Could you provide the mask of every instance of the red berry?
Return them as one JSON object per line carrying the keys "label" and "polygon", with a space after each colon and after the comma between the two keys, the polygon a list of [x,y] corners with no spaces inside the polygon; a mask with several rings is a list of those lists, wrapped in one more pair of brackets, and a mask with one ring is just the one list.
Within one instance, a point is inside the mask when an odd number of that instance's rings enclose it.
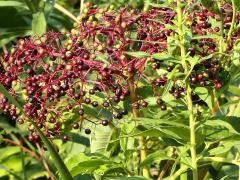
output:
{"label": "red berry", "polygon": [[222,88],[222,84],[219,82],[218,81],[215,85],[216,89],[221,89]]}

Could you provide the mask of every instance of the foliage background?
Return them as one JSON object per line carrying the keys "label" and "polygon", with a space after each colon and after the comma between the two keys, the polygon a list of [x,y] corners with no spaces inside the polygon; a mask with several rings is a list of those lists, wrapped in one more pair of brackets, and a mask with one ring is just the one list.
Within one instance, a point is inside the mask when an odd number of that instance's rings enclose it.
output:
{"label": "foliage background", "polygon": [[[164,127],[169,120],[159,118],[165,115],[157,112],[154,117],[147,112],[143,112],[146,118],[141,119],[144,125],[144,130],[135,129],[135,124],[130,122],[130,116],[120,128],[121,138],[117,138],[117,132],[111,131],[108,127],[104,128],[96,127],[95,132],[90,138],[84,134],[76,130],[70,132],[71,141],[64,143],[60,139],[53,140],[55,144],[69,169],[76,179],[86,179],[99,178],[99,175],[113,171],[123,172],[126,166],[134,166],[134,164],[124,164],[132,153],[137,160],[137,155],[134,142],[134,137],[140,134],[151,137],[148,140],[149,156],[141,166],[151,166],[152,171],[160,169],[166,160],[171,159],[173,148],[170,146],[177,143],[187,145],[183,146],[178,146],[177,151],[183,163],[190,166],[190,158],[186,153],[189,147],[187,143],[189,140],[187,122],[182,123],[182,119],[187,119],[188,113],[180,108],[180,110],[174,112],[180,116],[173,121],[168,130],[166,127],[164,133],[160,126]],[[46,31],[59,31],[61,32],[70,31],[73,26],[74,21],[63,13],[54,7],[56,3],[78,17],[80,10],[80,1],[74,0],[45,1],[37,0],[32,3],[28,0],[14,1],[0,0],[0,45],[1,51],[7,51],[16,41],[19,38],[40,34]],[[240,105],[239,101],[240,91],[238,87],[240,81],[238,72],[239,64],[231,70],[232,76],[233,77],[224,91],[224,96],[221,100],[226,101],[217,113],[214,122],[206,121],[199,125],[197,140],[201,146],[204,141],[210,148],[202,147],[198,147],[204,155],[204,152],[210,156],[226,157],[228,159],[238,158],[240,149],[239,136],[240,130],[239,125],[240,109]],[[43,154],[41,149],[34,146],[26,139],[27,131],[26,127],[19,127],[13,122],[9,121],[7,117],[0,113],[0,179],[44,179],[49,178],[49,174],[44,166],[47,165],[43,159],[49,159],[48,151]],[[227,164],[222,167],[218,161],[212,163],[212,175],[219,179],[237,179],[239,171],[239,166]],[[132,0],[128,1],[120,0],[92,0],[93,3],[102,6],[113,5],[116,9],[127,5],[143,10],[146,5],[142,0]],[[210,96],[206,89],[199,89],[195,90],[206,103],[210,103]],[[49,164],[50,172],[57,172],[50,157]],[[115,154],[118,149],[122,149],[118,157],[107,158]],[[155,106],[156,99],[147,98],[151,105]],[[73,118],[73,114],[64,114],[66,120]],[[120,179],[122,178],[113,177],[106,175],[104,179]],[[221,143],[216,148],[213,144],[217,142]],[[239,47],[237,47],[236,56],[239,56]],[[96,112],[89,110],[93,117]],[[155,123],[149,123],[155,118]],[[144,179],[139,176],[134,179]],[[152,128],[157,125],[161,128]],[[20,147],[25,147],[27,152]],[[133,170],[138,173],[138,168]],[[177,168],[177,164],[171,169]],[[203,138],[203,134],[208,135]],[[52,175],[57,177],[57,173]],[[164,134],[161,138],[157,137]],[[107,147],[108,151],[104,151]]]}

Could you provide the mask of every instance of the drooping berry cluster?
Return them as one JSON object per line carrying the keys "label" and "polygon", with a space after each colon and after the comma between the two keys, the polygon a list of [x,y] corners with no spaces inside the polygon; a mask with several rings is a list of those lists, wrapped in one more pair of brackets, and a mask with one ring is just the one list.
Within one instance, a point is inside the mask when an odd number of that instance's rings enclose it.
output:
{"label": "drooping berry cluster", "polygon": [[[158,53],[167,52],[169,46],[168,39],[173,37],[177,32],[169,27],[173,26],[173,21],[176,17],[174,11],[168,8],[154,8],[146,13],[131,11],[125,8],[118,10],[97,8],[89,3],[85,3],[82,15],[78,18],[79,22],[69,33],[64,33],[49,32],[41,37],[24,40],[20,39],[9,54],[3,54],[0,67],[0,82],[15,97],[19,96],[23,99],[25,115],[34,120],[38,127],[42,129],[48,137],[60,136],[65,126],[65,122],[61,120],[63,113],[71,111],[79,116],[78,120],[72,123],[72,129],[81,128],[85,120],[106,126],[115,119],[122,119],[129,111],[118,104],[124,101],[129,101],[135,109],[148,107],[148,102],[143,99],[138,99],[134,102],[130,102],[130,86],[137,88],[137,82],[144,77],[146,66],[149,58],[129,56],[126,52],[133,51],[143,51],[151,55]],[[196,65],[190,76],[190,80],[193,85],[205,86],[214,84],[219,89],[223,85],[218,81],[219,72],[223,70],[216,60],[210,59]],[[159,88],[164,88],[170,82],[166,74],[176,68],[181,72],[182,68],[173,63],[169,65],[158,59],[150,58],[152,70],[166,69],[165,75],[153,74],[149,83],[153,87],[154,91]],[[191,14],[194,18],[192,24],[192,34],[199,34],[204,35],[202,29],[206,29],[210,33],[215,33],[208,21],[208,16],[218,17],[201,6]],[[200,40],[192,39],[192,46],[188,48],[189,56],[196,56],[203,57],[217,51],[215,39],[205,38]],[[21,123],[25,120],[24,116],[17,113],[16,107],[9,104],[6,98],[0,97],[0,108],[14,119]],[[176,79],[173,79],[174,83],[169,92],[179,99],[186,89],[175,83]],[[97,119],[91,120],[92,116],[84,112],[90,107],[98,112]],[[166,103],[160,97],[156,100],[162,111],[167,109]],[[31,140],[39,140],[33,127],[29,127]],[[107,120],[102,111],[109,111],[111,115]],[[130,77],[137,81],[134,85],[129,82]],[[86,135],[91,133],[90,128],[85,128]],[[62,139],[67,140],[65,134]],[[157,92],[153,94],[159,96]]]}

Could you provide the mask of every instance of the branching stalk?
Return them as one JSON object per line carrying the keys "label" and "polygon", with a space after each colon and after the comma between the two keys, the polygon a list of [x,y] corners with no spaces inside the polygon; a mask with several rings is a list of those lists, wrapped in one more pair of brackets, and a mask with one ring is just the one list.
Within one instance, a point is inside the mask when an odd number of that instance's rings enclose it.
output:
{"label": "branching stalk", "polygon": [[[192,164],[193,180],[197,180],[198,178],[197,162],[196,145],[195,125],[195,119],[193,111],[193,106],[192,97],[191,95],[192,91],[189,80],[187,78],[186,80],[186,91],[187,95],[186,96],[187,100],[187,104],[189,113],[189,118],[190,136],[190,140],[191,146],[190,150],[191,152]],[[178,29],[180,45],[181,54],[182,64],[184,71],[187,76],[188,72],[188,68],[186,56],[186,51],[184,46],[185,44],[184,34],[182,25],[183,21],[181,6],[181,0],[177,0],[177,11],[178,25]]]}
{"label": "branching stalk", "polygon": [[83,7],[84,3],[84,0],[81,0],[80,5],[80,14],[82,14]]}
{"label": "branching stalk", "polygon": [[227,48],[230,42],[234,28],[236,21],[236,6],[234,0],[232,0],[232,5],[233,11],[232,16],[232,20],[230,28],[228,32],[227,41],[226,40],[227,47],[225,48]]}
{"label": "branching stalk", "polygon": [[169,179],[170,180],[174,180],[178,178],[181,174],[187,171],[188,167],[185,165],[183,166],[182,166],[179,170],[175,172],[176,173],[172,175]]}
{"label": "branching stalk", "polygon": [[[130,93],[131,103],[134,103],[136,100],[136,93],[134,83],[133,75],[131,74],[130,73],[128,81],[128,85]],[[147,155],[145,149],[141,149],[140,154],[141,158],[141,162],[143,162],[146,158]],[[149,174],[148,169],[144,167],[142,173],[144,177],[149,178]],[[133,107],[133,112],[132,110],[133,116],[133,117],[135,120],[138,116],[138,111],[137,109]],[[145,141],[143,136],[140,136],[139,138],[139,142],[140,146],[144,146],[145,145],[144,141]]]}
{"label": "branching stalk", "polygon": [[76,18],[78,17],[76,17],[70,12],[66,9],[60,5],[56,3],[55,3],[54,7],[59,11],[63,13],[63,14],[67,16],[71,19],[78,23],[79,23],[78,19]]}

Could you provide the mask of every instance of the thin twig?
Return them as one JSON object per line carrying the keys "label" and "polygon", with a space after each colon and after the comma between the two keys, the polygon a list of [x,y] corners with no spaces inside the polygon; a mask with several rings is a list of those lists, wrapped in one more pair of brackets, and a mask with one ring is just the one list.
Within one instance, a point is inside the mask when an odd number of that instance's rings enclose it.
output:
{"label": "thin twig", "polygon": [[40,147],[40,146],[37,142],[36,145],[38,149],[40,156],[41,154],[41,159],[45,168],[48,173],[50,178],[52,179],[50,180],[55,180],[53,173],[51,172],[47,163],[44,157],[44,153]]}
{"label": "thin twig", "polygon": [[61,12],[67,16],[71,19],[78,23],[79,23],[79,22],[76,16],[75,16],[70,12],[66,9],[60,5],[56,3],[55,3],[54,7]]}
{"label": "thin twig", "polygon": [[9,139],[4,138],[0,139],[2,140],[9,143],[19,147],[20,148],[24,151],[26,152],[35,158],[35,159],[40,160],[42,159],[34,152],[28,149],[20,144],[17,143]]}
{"label": "thin twig", "polygon": [[[162,180],[169,168],[172,166],[173,162],[172,160],[168,160],[164,166],[162,170],[159,175],[159,176],[157,180]],[[175,154],[176,149],[174,149],[173,152],[172,156],[171,156],[173,159],[176,155]]]}

